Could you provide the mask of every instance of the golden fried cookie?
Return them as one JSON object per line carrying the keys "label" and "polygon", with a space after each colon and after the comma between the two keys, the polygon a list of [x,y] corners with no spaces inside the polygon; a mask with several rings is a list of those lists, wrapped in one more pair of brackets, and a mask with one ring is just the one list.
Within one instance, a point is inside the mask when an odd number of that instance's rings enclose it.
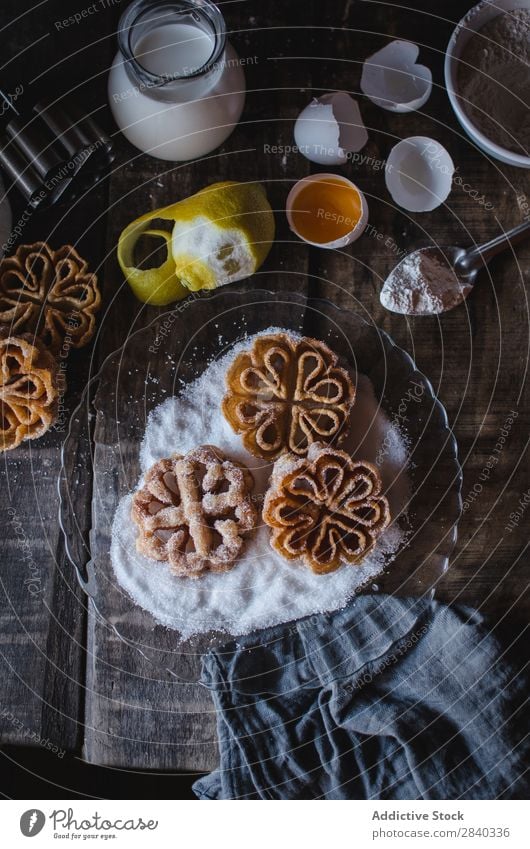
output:
{"label": "golden fried cookie", "polygon": [[0,450],[6,451],[17,447],[24,440],[37,438],[44,434],[55,421],[58,403],[57,366],[55,359],[40,342],[33,340],[29,335],[11,336],[4,330],[0,330]]}
{"label": "golden fried cookie", "polygon": [[11,333],[29,332],[39,337],[50,350],[57,354],[65,343],[74,348],[81,348],[89,342],[95,332],[96,322],[95,316],[101,305],[101,299],[96,276],[88,272],[88,265],[71,246],[65,245],[55,252],[44,241],[30,245],[21,245],[13,256],[0,260],[0,322],[8,325]]}
{"label": "golden fried cookie", "polygon": [[245,448],[252,454],[265,460],[274,460],[286,450],[303,457],[315,441],[340,444],[348,432],[349,416],[355,397],[355,388],[346,370],[337,365],[338,357],[322,342],[305,337],[298,339],[284,333],[258,336],[251,349],[238,354],[228,369],[226,379],[227,390],[222,403],[223,414],[236,433],[241,433]]}
{"label": "golden fried cookie", "polygon": [[307,457],[302,459],[286,454],[275,465],[270,487],[265,498],[263,513],[263,520],[272,529],[271,546],[286,560],[301,559],[313,572],[322,574],[335,571],[344,564],[358,564],[373,548],[382,532],[390,522],[389,502],[381,493],[381,480],[376,467],[367,462],[354,460],[346,453],[315,442],[310,448]]}
{"label": "golden fried cookie", "polygon": [[256,526],[257,512],[251,497],[253,478],[249,470],[228,460],[217,447],[205,445],[192,450],[183,456],[176,454],[169,458],[160,460],[147,471],[143,485],[133,496],[132,517],[138,528],[137,551],[156,560],[167,561],[176,575],[196,578],[208,571],[221,572],[232,569],[244,544],[242,535]]}

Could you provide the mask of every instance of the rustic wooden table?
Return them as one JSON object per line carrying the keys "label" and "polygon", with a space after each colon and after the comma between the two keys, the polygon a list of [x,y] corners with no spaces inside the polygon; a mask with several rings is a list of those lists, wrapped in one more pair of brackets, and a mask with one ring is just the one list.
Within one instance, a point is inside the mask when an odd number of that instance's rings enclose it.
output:
{"label": "rustic wooden table", "polygon": [[[441,245],[478,243],[519,223],[528,212],[529,174],[487,159],[463,134],[452,113],[443,84],[443,54],[453,26],[471,4],[465,1],[392,3],[375,0],[308,0],[222,3],[231,39],[242,57],[255,57],[246,66],[248,97],[242,121],[218,155],[175,167],[139,154],[116,132],[106,106],[105,81],[116,46],[116,24],[125,2],[96,3],[79,24],[63,25],[65,5],[54,0],[43,4],[4,0],[0,14],[3,36],[3,88],[12,91],[22,82],[29,100],[40,90],[71,91],[114,135],[118,155],[111,176],[72,208],[31,215],[24,224],[21,243],[44,238],[56,245],[73,243],[98,271],[105,301],[94,346],[69,355],[67,409],[73,411],[88,377],[133,328],[144,326],[158,314],[153,308],[141,308],[124,284],[115,257],[116,239],[123,226],[140,213],[192,193],[206,184],[223,179],[263,181],[275,210],[279,234],[259,281],[276,290],[295,289],[310,298],[322,296],[360,313],[366,312],[415,358],[447,408],[464,468],[463,496],[466,506],[451,567],[437,590],[441,599],[472,604],[524,628],[529,613],[526,517],[509,522],[530,499],[527,453],[529,399],[527,375],[529,342],[527,292],[530,242],[494,261],[466,305],[443,317],[409,319],[385,312],[378,300],[381,283],[401,252],[438,240]],[[80,753],[89,762],[135,769],[208,770],[216,763],[215,721],[208,695],[198,686],[180,684],[158,672],[96,619],[73,574],[57,522],[58,501],[56,487],[64,431],[60,427],[40,441],[27,444],[2,457],[2,537],[0,639],[4,683],[0,714],[0,742],[49,745]],[[270,154],[268,145],[292,145],[294,117],[313,95],[341,88],[358,95],[361,60],[391,38],[411,39],[421,44],[421,60],[433,69],[434,92],[421,113],[393,115],[362,99],[361,107],[371,137],[363,153],[372,158],[371,164],[349,163],[339,170],[361,185],[370,203],[370,230],[355,245],[341,252],[308,249],[289,233],[282,210],[291,184],[313,168],[300,154]],[[381,164],[397,139],[416,134],[433,136],[448,148],[462,178],[447,203],[431,213],[416,215],[395,209],[385,188]],[[89,6],[84,1],[68,3],[68,16]],[[88,521],[90,503],[79,503],[80,522]],[[488,471],[488,461],[501,438],[497,464]],[[13,195],[15,222],[25,207]],[[475,200],[478,193],[493,205],[489,212]]]}

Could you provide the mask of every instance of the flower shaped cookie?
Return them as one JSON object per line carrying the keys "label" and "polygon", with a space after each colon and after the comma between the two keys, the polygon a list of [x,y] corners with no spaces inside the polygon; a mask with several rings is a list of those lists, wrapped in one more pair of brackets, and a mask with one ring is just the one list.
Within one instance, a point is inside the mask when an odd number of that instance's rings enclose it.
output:
{"label": "flower shaped cookie", "polygon": [[232,568],[244,544],[242,534],[256,526],[257,512],[251,498],[253,479],[249,470],[232,462],[213,446],[200,446],[183,456],[176,454],[169,458],[160,460],[146,472],[143,486],[133,496],[132,517],[138,527],[137,548],[139,552],[154,559],[168,562],[176,575],[196,578],[207,571],[222,572]]}
{"label": "flower shaped cookie", "polygon": [[381,494],[381,481],[376,467],[367,462],[354,460],[344,452],[314,442],[306,459],[299,459],[287,454],[276,463],[270,487],[265,499],[263,514],[264,522],[272,529],[271,546],[286,560],[300,559],[315,573],[335,572],[343,563],[358,564],[373,547],[390,520],[389,501]]}
{"label": "flower shaped cookie", "polygon": [[55,360],[51,354],[45,350],[41,343],[32,340],[30,336],[11,336],[4,330],[0,330],[0,450],[9,450],[17,447],[23,440],[37,438],[44,434],[55,420],[58,400],[57,367]]}
{"label": "flower shaped cookie", "polygon": [[223,414],[235,432],[241,433],[244,445],[250,453],[265,460],[274,460],[286,450],[303,457],[315,441],[340,443],[348,433],[349,416],[355,397],[355,388],[346,370],[337,365],[337,356],[322,342],[308,338],[297,339],[284,333],[259,336],[254,342],[252,348],[239,354],[228,369],[226,377],[227,392],[222,403]]}
{"label": "flower shaped cookie", "polygon": [[64,246],[55,252],[45,243],[39,242],[32,245],[21,245],[13,256],[0,260],[0,322],[9,326],[10,332],[30,332],[38,337],[56,354],[66,342],[73,348],[80,348],[87,344],[93,336],[96,324],[95,316],[102,303],[96,276],[88,272],[88,265],[71,246]]}

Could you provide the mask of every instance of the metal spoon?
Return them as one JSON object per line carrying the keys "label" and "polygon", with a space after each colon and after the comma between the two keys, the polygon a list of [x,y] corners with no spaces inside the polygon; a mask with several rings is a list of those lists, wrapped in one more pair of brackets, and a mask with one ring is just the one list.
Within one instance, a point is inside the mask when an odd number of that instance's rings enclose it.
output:
{"label": "metal spoon", "polygon": [[[416,315],[432,315],[442,313],[454,308],[465,300],[473,288],[478,272],[496,255],[511,245],[515,245],[522,241],[530,232],[530,222],[524,222],[511,230],[480,246],[465,249],[453,246],[441,248],[433,247],[422,248],[406,256],[390,273],[386,279],[380,295],[381,304],[391,311],[403,314]],[[430,269],[431,274],[422,276],[422,269]]]}

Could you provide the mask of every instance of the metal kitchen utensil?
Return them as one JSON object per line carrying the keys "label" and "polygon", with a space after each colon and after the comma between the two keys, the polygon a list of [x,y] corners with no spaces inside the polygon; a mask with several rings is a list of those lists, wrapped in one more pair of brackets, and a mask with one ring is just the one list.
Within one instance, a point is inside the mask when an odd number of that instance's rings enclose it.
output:
{"label": "metal kitchen utensil", "polygon": [[60,201],[71,201],[104,176],[114,158],[112,141],[93,119],[82,114],[76,104],[67,99],[42,101],[35,105],[29,113],[20,114],[9,97],[0,91],[0,96],[9,108],[9,120],[0,136],[0,162],[8,181],[15,185],[32,208],[48,207]]}

